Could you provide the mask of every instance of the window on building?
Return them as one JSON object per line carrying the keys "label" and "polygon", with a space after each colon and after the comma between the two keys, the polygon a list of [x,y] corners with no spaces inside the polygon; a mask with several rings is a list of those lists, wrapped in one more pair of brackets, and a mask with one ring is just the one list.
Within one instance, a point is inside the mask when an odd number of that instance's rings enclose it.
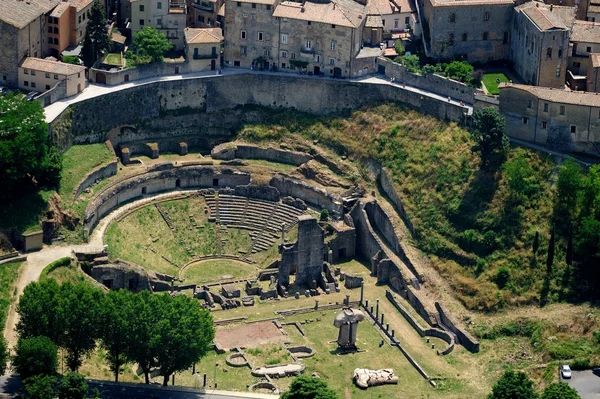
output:
{"label": "window on building", "polygon": [[160,19],[157,19],[157,25],[162,26],[162,19],[158,18]]}
{"label": "window on building", "polygon": [[314,62],[316,63],[320,63],[320,55],[315,55],[314,58]]}
{"label": "window on building", "polygon": [[575,55],[577,52],[577,47],[578,43],[573,43],[572,51],[572,55]]}
{"label": "window on building", "polygon": [[309,50],[312,48],[312,41],[310,40],[306,40],[305,47],[308,51]]}
{"label": "window on building", "polygon": [[145,23],[144,19],[140,19],[139,21],[139,25],[142,26],[144,26],[144,21]]}
{"label": "window on building", "polygon": [[335,65],[335,58],[329,58],[329,65]]}
{"label": "window on building", "polygon": [[542,121],[542,129],[545,129],[543,130],[547,129],[547,123],[546,121]]}
{"label": "window on building", "polygon": [[46,90],[50,90],[50,85],[46,85]]}
{"label": "window on building", "polygon": [[561,64],[557,65],[556,72],[556,77],[560,77],[561,75],[561,65],[559,65]]}
{"label": "window on building", "polygon": [[549,110],[549,105],[548,103],[544,103],[544,109],[543,107],[544,112],[548,112]]}
{"label": "window on building", "polygon": [[281,43],[283,44],[287,44],[288,42],[288,38],[287,34],[282,34],[281,37]]}
{"label": "window on building", "polygon": [[571,125],[570,128],[570,132],[573,134],[577,133],[576,132],[576,127],[575,125]]}
{"label": "window on building", "polygon": [[313,23],[311,21],[307,21],[307,24],[310,25]]}
{"label": "window on building", "polygon": [[256,3],[252,3],[252,8],[256,8]]}
{"label": "window on building", "polygon": [[488,32],[483,32],[483,40],[486,41],[488,40],[489,34]]}
{"label": "window on building", "polygon": [[246,56],[247,52],[246,46],[240,46],[240,55],[245,56]]}
{"label": "window on building", "polygon": [[528,119],[527,117],[523,117],[522,119],[522,123],[525,125],[529,124],[528,123]]}
{"label": "window on building", "polygon": [[33,70],[31,70],[31,75],[34,76],[36,75],[36,72]]}
{"label": "window on building", "polygon": [[271,5],[266,5],[266,10],[271,10]]}
{"label": "window on building", "polygon": [[58,74],[54,74],[54,79],[57,80],[58,80],[58,76],[59,78]]}
{"label": "window on building", "polygon": [[48,33],[52,33],[53,32],[53,28],[49,26],[48,29]]}
{"label": "window on building", "polygon": [[454,34],[452,33],[450,33],[448,38],[448,42],[450,46],[454,45]]}
{"label": "window on building", "polygon": [[283,58],[287,58],[288,54],[287,55],[287,51],[282,51],[281,53],[281,57]]}
{"label": "window on building", "polygon": [[295,53],[291,53],[291,57],[289,58],[293,59],[296,59],[296,54]]}
{"label": "window on building", "polygon": [[50,73],[45,73],[45,77],[49,79],[50,77]]}
{"label": "window on building", "polygon": [[271,56],[270,51],[270,49],[265,49],[264,51],[264,55],[265,57],[269,57]]}
{"label": "window on building", "polygon": [[468,37],[467,33],[463,33],[462,36],[462,41],[467,41]]}
{"label": "window on building", "polygon": [[24,81],[24,86],[28,87],[29,86],[29,82],[28,81]]}
{"label": "window on building", "polygon": [[78,18],[78,23],[80,24],[82,21],[82,19],[80,15]]}
{"label": "window on building", "polygon": [[552,57],[552,48],[550,47],[548,47],[546,51],[546,57],[547,59],[551,59]]}
{"label": "window on building", "polygon": [[139,10],[140,12],[144,12],[145,10],[145,6],[143,5],[139,5]]}
{"label": "window on building", "polygon": [[242,40],[245,40],[246,38],[246,31],[244,30],[241,31],[241,36],[240,36]]}
{"label": "window on building", "polygon": [[59,38],[54,38],[53,41],[55,45],[58,45],[59,44],[58,39]]}
{"label": "window on building", "polygon": [[48,23],[53,23],[53,17],[49,16],[48,19]]}
{"label": "window on building", "polygon": [[562,53],[563,51],[561,47],[558,51],[558,58],[562,58]]}
{"label": "window on building", "polygon": [[483,20],[485,21],[489,21],[490,16],[489,12],[485,12],[484,15]]}
{"label": "window on building", "polygon": [[256,20],[256,14],[251,14],[251,20]]}
{"label": "window on building", "polygon": [[259,41],[263,41],[264,37],[264,33],[262,32],[258,32],[257,36],[257,40]]}
{"label": "window on building", "polygon": [[456,16],[453,12],[451,15],[450,13],[449,20],[450,23],[454,23],[456,20]]}
{"label": "window on building", "polygon": [[286,63],[281,63],[281,67],[282,69],[286,68]]}
{"label": "window on building", "polygon": [[[237,7],[241,7],[241,2],[237,2]],[[239,62],[238,63],[239,65]]]}
{"label": "window on building", "polygon": [[162,2],[157,2],[157,9],[162,9]]}
{"label": "window on building", "polygon": [[54,29],[54,34],[59,34],[59,30],[56,26]]}
{"label": "window on building", "polygon": [[533,101],[531,100],[527,100],[527,108],[530,108],[531,109],[533,105]]}
{"label": "window on building", "polygon": [[399,28],[399,19],[394,19],[394,28],[397,28],[395,29]]}
{"label": "window on building", "polygon": [[507,31],[506,30],[503,34],[503,44],[507,44],[509,41],[509,32]]}
{"label": "window on building", "polygon": [[31,87],[34,88],[36,87],[36,83],[35,82],[31,82]]}
{"label": "window on building", "polygon": [[565,106],[563,105],[561,105],[559,109],[559,114],[561,115],[565,115]]}
{"label": "window on building", "polygon": [[240,65],[240,61],[234,61],[234,66],[239,67]]}
{"label": "window on building", "polygon": [[592,51],[591,47],[588,46],[586,49],[586,52],[590,53]]}
{"label": "window on building", "polygon": [[330,43],[330,50],[332,50],[332,51],[336,49],[336,42],[335,40],[331,40]]}
{"label": "window on building", "polygon": [[335,26],[337,25],[333,24],[332,23],[331,28],[335,29],[337,27]]}
{"label": "window on building", "polygon": [[82,16],[82,20],[85,21],[86,17],[86,16],[85,12]]}
{"label": "window on building", "polygon": [[29,74],[29,70],[25,69],[24,70],[24,74],[28,75]]}
{"label": "window on building", "polygon": [[48,39],[48,43],[51,44],[53,43],[53,40],[50,36]]}

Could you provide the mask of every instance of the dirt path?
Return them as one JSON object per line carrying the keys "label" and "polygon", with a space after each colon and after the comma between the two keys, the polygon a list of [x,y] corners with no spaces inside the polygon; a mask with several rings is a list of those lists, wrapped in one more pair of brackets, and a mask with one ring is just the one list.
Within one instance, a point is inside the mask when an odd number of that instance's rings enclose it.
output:
{"label": "dirt path", "polygon": [[16,344],[17,336],[14,330],[19,318],[16,308],[18,302],[18,298],[22,295],[24,288],[31,282],[38,280],[43,269],[50,263],[63,257],[70,256],[72,250],[72,246],[61,246],[57,247],[51,246],[46,246],[38,252],[28,254],[27,260],[20,269],[16,284],[17,294],[17,300],[13,301],[10,306],[5,329],[4,334],[10,349]]}

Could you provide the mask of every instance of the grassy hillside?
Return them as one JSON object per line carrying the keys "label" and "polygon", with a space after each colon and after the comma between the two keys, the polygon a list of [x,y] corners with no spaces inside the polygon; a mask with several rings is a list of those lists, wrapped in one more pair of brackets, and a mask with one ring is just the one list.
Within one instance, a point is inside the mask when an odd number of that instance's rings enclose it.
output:
{"label": "grassy hillside", "polygon": [[[556,166],[550,158],[542,154],[519,148],[512,148],[507,155],[508,163],[516,163],[534,188],[524,196],[515,196],[509,189],[507,175],[503,168],[494,173],[480,171],[479,156],[470,150],[474,143],[466,130],[453,123],[448,123],[424,116],[394,103],[355,111],[346,118],[315,117],[287,110],[268,114],[269,123],[246,125],[238,134],[241,139],[258,142],[273,141],[294,144],[296,134],[325,146],[342,156],[347,156],[358,161],[368,158],[377,159],[392,172],[394,180],[402,195],[409,217],[416,228],[418,246],[431,256],[435,267],[448,279],[462,302],[470,309],[491,310],[500,308],[507,302],[518,304],[538,302],[546,268],[538,266],[536,258],[544,259],[548,240],[554,191],[553,176]],[[541,239],[537,258],[533,257],[532,244],[537,231]],[[560,289],[557,284],[551,284],[550,298],[559,299]],[[557,253],[558,271],[563,257],[559,247]]]}

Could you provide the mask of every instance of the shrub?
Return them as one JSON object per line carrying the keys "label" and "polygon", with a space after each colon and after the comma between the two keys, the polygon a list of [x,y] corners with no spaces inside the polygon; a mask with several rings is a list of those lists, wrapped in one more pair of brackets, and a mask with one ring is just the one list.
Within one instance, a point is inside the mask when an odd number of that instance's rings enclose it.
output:
{"label": "shrub", "polygon": [[61,381],[58,387],[58,393],[59,399],[86,399],[88,390],[88,385],[83,375],[71,372],[66,375]]}
{"label": "shrub", "polygon": [[401,39],[397,39],[395,43],[395,49],[398,55],[402,56],[405,52],[405,48],[404,47]]}
{"label": "shrub", "polygon": [[28,399],[55,399],[56,395],[56,377],[48,375],[39,375],[37,376],[33,376],[23,381],[24,386],[25,390],[25,397]]}
{"label": "shrub", "polygon": [[24,339],[19,339],[16,349],[16,354],[13,360],[13,366],[23,380],[33,376],[40,375],[53,375],[56,371],[58,365],[57,354],[57,346],[47,337],[41,336]]}
{"label": "shrub", "polygon": [[320,213],[320,220],[323,221],[327,221],[329,218],[329,213],[327,209],[322,209]]}
{"label": "shrub", "polygon": [[499,288],[502,289],[508,284],[511,278],[510,272],[506,267],[502,266],[500,267],[499,267],[494,277],[494,281]]}
{"label": "shrub", "polygon": [[586,370],[590,368],[590,360],[588,359],[576,359],[570,363],[570,368],[573,370]]}
{"label": "shrub", "polygon": [[451,63],[446,65],[445,70],[444,68],[445,75],[451,79],[457,80],[466,83],[471,83],[474,67],[467,62],[463,61],[454,61]]}
{"label": "shrub", "polygon": [[420,63],[418,55],[414,55],[410,54],[412,55],[406,55],[402,56],[402,64],[404,65],[408,72],[415,73],[419,73],[421,69],[420,67]]}
{"label": "shrub", "polygon": [[566,383],[562,382],[553,383],[546,387],[541,395],[541,399],[581,399],[581,398],[576,390],[572,388]]}

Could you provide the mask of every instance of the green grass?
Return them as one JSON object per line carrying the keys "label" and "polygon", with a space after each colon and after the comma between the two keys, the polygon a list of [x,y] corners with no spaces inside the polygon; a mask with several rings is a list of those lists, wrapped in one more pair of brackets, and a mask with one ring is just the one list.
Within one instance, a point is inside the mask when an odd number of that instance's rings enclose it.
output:
{"label": "green grass", "polygon": [[509,82],[509,78],[503,73],[487,73],[482,76],[482,81],[486,88],[489,93],[493,95],[498,95],[499,91],[498,87],[499,83],[497,81],[499,78],[500,82]]}
{"label": "green grass", "polygon": [[70,264],[70,258],[62,258],[69,261],[69,263],[58,261],[52,263],[43,270],[39,280],[42,281],[48,279],[53,279],[61,284],[68,282],[74,285],[80,284],[84,284],[92,286],[96,286],[92,280],[81,270],[77,264]]}
{"label": "green grass", "polygon": [[63,154],[63,169],[60,182],[59,194],[65,202],[72,202],[72,193],[75,188],[87,174],[96,167],[104,164],[112,160],[112,155],[107,146],[103,142],[98,144],[78,145],[73,146]]}
{"label": "green grass", "polygon": [[205,260],[190,265],[180,274],[186,284],[194,283],[199,284],[214,282],[221,280],[226,280],[248,278],[255,278],[259,270],[256,266],[233,260],[225,259],[217,259],[213,260]]}
{"label": "green grass", "polygon": [[11,302],[16,299],[14,297],[16,289],[14,288],[14,284],[18,276],[18,271],[22,264],[21,262],[11,262],[0,265],[0,325],[3,331],[6,321],[6,319]]}
{"label": "green grass", "polygon": [[121,55],[118,53],[111,53],[106,56],[104,63],[105,63],[109,65],[119,66],[119,68],[122,64],[122,62]]}

